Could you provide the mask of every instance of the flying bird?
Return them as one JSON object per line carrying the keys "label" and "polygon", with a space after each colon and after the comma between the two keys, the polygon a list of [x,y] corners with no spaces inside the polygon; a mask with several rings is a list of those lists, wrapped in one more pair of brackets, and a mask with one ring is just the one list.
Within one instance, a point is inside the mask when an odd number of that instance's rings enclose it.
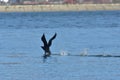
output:
{"label": "flying bird", "polygon": [[52,41],[56,38],[57,34],[56,32],[52,38],[50,38],[50,39],[47,43],[47,41],[44,33],[41,38],[41,39],[44,45],[40,47],[45,51],[43,52],[45,52],[43,56],[44,58],[45,59],[51,55],[50,46],[52,45]]}

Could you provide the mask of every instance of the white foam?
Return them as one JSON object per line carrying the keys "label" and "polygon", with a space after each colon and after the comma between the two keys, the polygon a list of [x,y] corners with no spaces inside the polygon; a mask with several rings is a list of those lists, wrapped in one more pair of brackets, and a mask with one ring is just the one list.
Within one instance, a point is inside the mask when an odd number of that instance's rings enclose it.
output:
{"label": "white foam", "polygon": [[66,56],[70,54],[66,51],[61,51],[60,54],[62,56]]}
{"label": "white foam", "polygon": [[86,47],[83,51],[83,52],[80,53],[81,56],[85,56],[88,55],[88,49]]}

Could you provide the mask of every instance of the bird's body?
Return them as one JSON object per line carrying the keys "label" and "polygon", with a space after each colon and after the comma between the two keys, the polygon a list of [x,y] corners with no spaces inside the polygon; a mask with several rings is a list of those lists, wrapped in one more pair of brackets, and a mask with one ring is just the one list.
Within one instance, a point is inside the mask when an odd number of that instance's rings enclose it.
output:
{"label": "bird's body", "polygon": [[47,41],[44,34],[43,35],[41,38],[41,39],[44,44],[45,45],[40,47],[44,50],[45,53],[43,57],[45,58],[45,59],[51,55],[50,47],[52,44],[52,40],[55,39],[57,34],[55,33],[53,37],[47,42]]}

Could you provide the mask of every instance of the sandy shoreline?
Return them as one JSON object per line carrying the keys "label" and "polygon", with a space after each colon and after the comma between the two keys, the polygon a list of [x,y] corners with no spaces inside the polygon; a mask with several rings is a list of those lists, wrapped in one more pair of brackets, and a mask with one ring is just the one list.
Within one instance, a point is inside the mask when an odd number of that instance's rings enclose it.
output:
{"label": "sandy shoreline", "polygon": [[120,10],[120,4],[66,4],[64,5],[19,5],[5,6],[0,6],[0,12],[39,12],[54,11],[88,11],[103,10]]}

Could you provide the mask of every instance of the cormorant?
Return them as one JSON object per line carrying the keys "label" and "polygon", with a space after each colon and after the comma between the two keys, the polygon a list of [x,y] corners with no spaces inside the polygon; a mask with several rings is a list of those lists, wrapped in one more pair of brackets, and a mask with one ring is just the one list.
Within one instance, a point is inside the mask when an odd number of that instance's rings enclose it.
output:
{"label": "cormorant", "polygon": [[46,37],[45,39],[45,34],[42,35],[41,39],[44,44],[45,45],[40,47],[44,50],[45,54],[43,55],[44,59],[45,59],[51,55],[50,47],[52,44],[52,40],[56,38],[57,33],[55,33],[53,37],[47,42]]}

